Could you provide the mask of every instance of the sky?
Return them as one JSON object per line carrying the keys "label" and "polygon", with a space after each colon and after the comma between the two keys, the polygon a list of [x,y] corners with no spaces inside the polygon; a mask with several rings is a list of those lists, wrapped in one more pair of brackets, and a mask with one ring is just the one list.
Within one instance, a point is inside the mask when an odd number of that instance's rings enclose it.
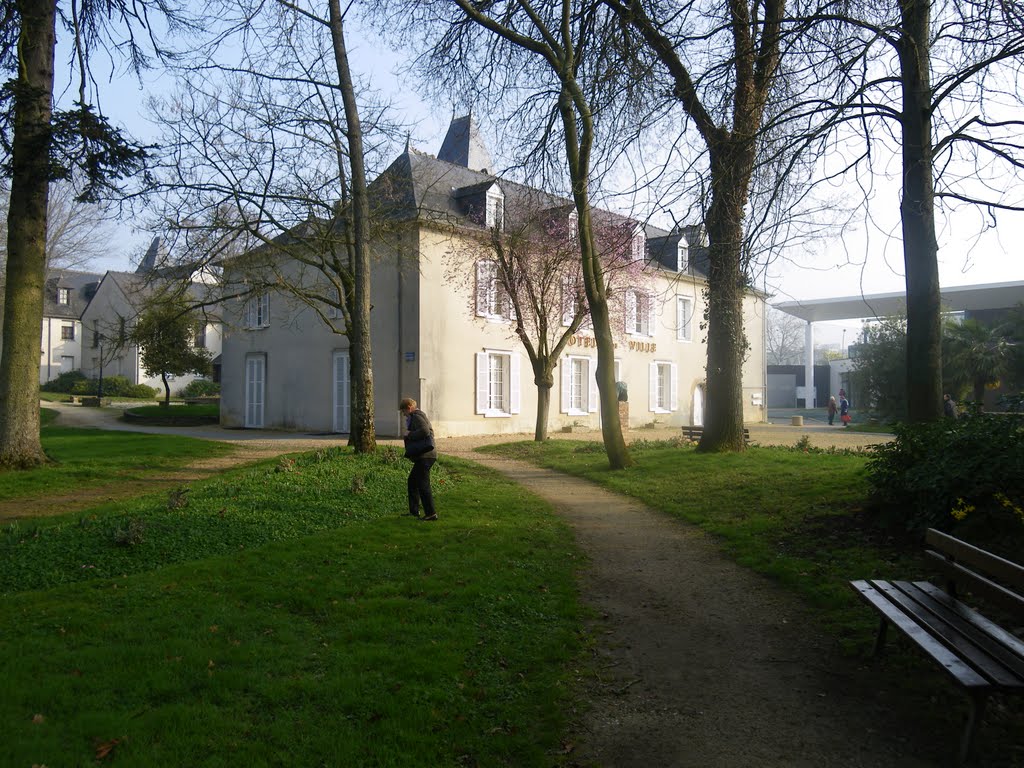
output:
{"label": "sky", "polygon": [[[769,294],[769,303],[899,291],[904,290],[899,215],[899,180],[880,180],[865,217],[831,238],[817,241],[810,248],[785,249],[758,279],[757,286]],[[995,228],[983,232],[984,212],[968,207],[938,221],[940,285],[948,286],[1024,280],[1024,214],[1000,213]],[[453,113],[453,104],[430,104],[421,100],[409,77],[397,73],[403,58],[375,40],[354,38],[349,41],[352,70],[370,76],[373,86],[392,99],[403,118],[412,124],[412,146],[436,154]],[[171,78],[148,72],[142,84],[129,74],[102,85],[103,110],[112,122],[127,129],[137,140],[153,140],[156,128],[146,120],[144,102],[147,94],[171,87]],[[116,235],[110,255],[95,263],[97,269],[127,270],[149,242],[150,235],[133,229],[130,222],[114,223]],[[862,324],[855,320],[848,322],[815,325],[815,342],[852,342]],[[496,137],[487,133],[487,123],[483,121],[484,138],[493,148]]]}

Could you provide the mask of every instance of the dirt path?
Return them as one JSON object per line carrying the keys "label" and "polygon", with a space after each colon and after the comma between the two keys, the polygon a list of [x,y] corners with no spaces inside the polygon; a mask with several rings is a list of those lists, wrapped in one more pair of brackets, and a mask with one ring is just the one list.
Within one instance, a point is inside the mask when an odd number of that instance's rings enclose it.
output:
{"label": "dirt path", "polygon": [[[804,607],[795,597],[723,557],[701,531],[587,482],[521,463],[474,454],[465,456],[497,470],[551,502],[570,523],[590,561],[581,578],[582,598],[600,618],[592,623],[603,678],[589,683],[592,708],[579,723],[574,759],[577,766],[704,768],[874,768],[934,766],[943,762],[921,757],[937,749],[907,739],[870,686],[870,673],[835,653],[834,640],[818,635]],[[937,748],[954,746],[955,739],[943,734]]]}

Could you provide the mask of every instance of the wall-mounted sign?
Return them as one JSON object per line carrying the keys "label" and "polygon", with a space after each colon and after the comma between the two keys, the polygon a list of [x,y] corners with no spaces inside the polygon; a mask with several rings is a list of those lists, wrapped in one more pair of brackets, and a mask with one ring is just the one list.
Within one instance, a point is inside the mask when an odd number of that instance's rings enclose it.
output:
{"label": "wall-mounted sign", "polygon": [[416,353],[413,351],[408,351],[404,353],[404,358],[405,362],[415,362],[416,358]]}

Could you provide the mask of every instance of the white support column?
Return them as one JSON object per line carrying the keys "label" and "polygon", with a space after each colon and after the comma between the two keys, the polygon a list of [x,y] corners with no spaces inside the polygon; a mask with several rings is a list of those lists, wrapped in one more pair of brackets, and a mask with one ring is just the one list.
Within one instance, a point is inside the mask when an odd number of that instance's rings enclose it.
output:
{"label": "white support column", "polygon": [[805,331],[805,408],[811,408],[816,407],[815,399],[814,378],[813,328],[812,322],[808,320]]}

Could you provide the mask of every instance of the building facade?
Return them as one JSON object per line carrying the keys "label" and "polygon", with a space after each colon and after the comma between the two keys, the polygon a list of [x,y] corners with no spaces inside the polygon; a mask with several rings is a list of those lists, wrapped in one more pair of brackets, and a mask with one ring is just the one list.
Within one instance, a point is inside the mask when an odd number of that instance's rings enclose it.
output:
{"label": "building facade", "polygon": [[[478,258],[487,234],[511,215],[513,201],[530,191],[488,173],[488,157],[468,117],[454,121],[437,158],[409,148],[370,186],[371,195],[395,226],[373,243],[371,335],[377,433],[400,435],[399,398],[413,396],[428,413],[438,436],[533,432],[538,399],[532,367],[510,317],[510,309],[485,261]],[[705,245],[697,228],[672,232],[637,224],[631,247],[637,265],[635,282],[617,285],[615,378],[626,395],[626,426],[702,424],[706,398],[705,369],[707,351],[700,326],[705,310]],[[224,306],[225,332],[222,360],[221,420],[223,426],[273,428],[313,432],[349,432],[349,351],[346,336],[333,332],[313,309],[285,293],[271,291]],[[551,432],[566,427],[600,428],[594,335],[584,326],[569,341],[555,368],[549,422]],[[764,295],[750,290],[744,301],[745,331],[751,347],[743,368],[744,420],[763,421],[765,396],[763,337]],[[552,215],[575,216],[567,201],[546,197]],[[224,277],[229,286],[233,277],[228,266]]]}
{"label": "building facade", "polygon": [[44,306],[41,333],[41,348],[39,382],[43,384],[54,379],[62,373],[79,370],[82,364],[83,342],[83,328],[80,317],[94,295],[103,275],[64,269],[52,269],[48,271],[44,291]]}

